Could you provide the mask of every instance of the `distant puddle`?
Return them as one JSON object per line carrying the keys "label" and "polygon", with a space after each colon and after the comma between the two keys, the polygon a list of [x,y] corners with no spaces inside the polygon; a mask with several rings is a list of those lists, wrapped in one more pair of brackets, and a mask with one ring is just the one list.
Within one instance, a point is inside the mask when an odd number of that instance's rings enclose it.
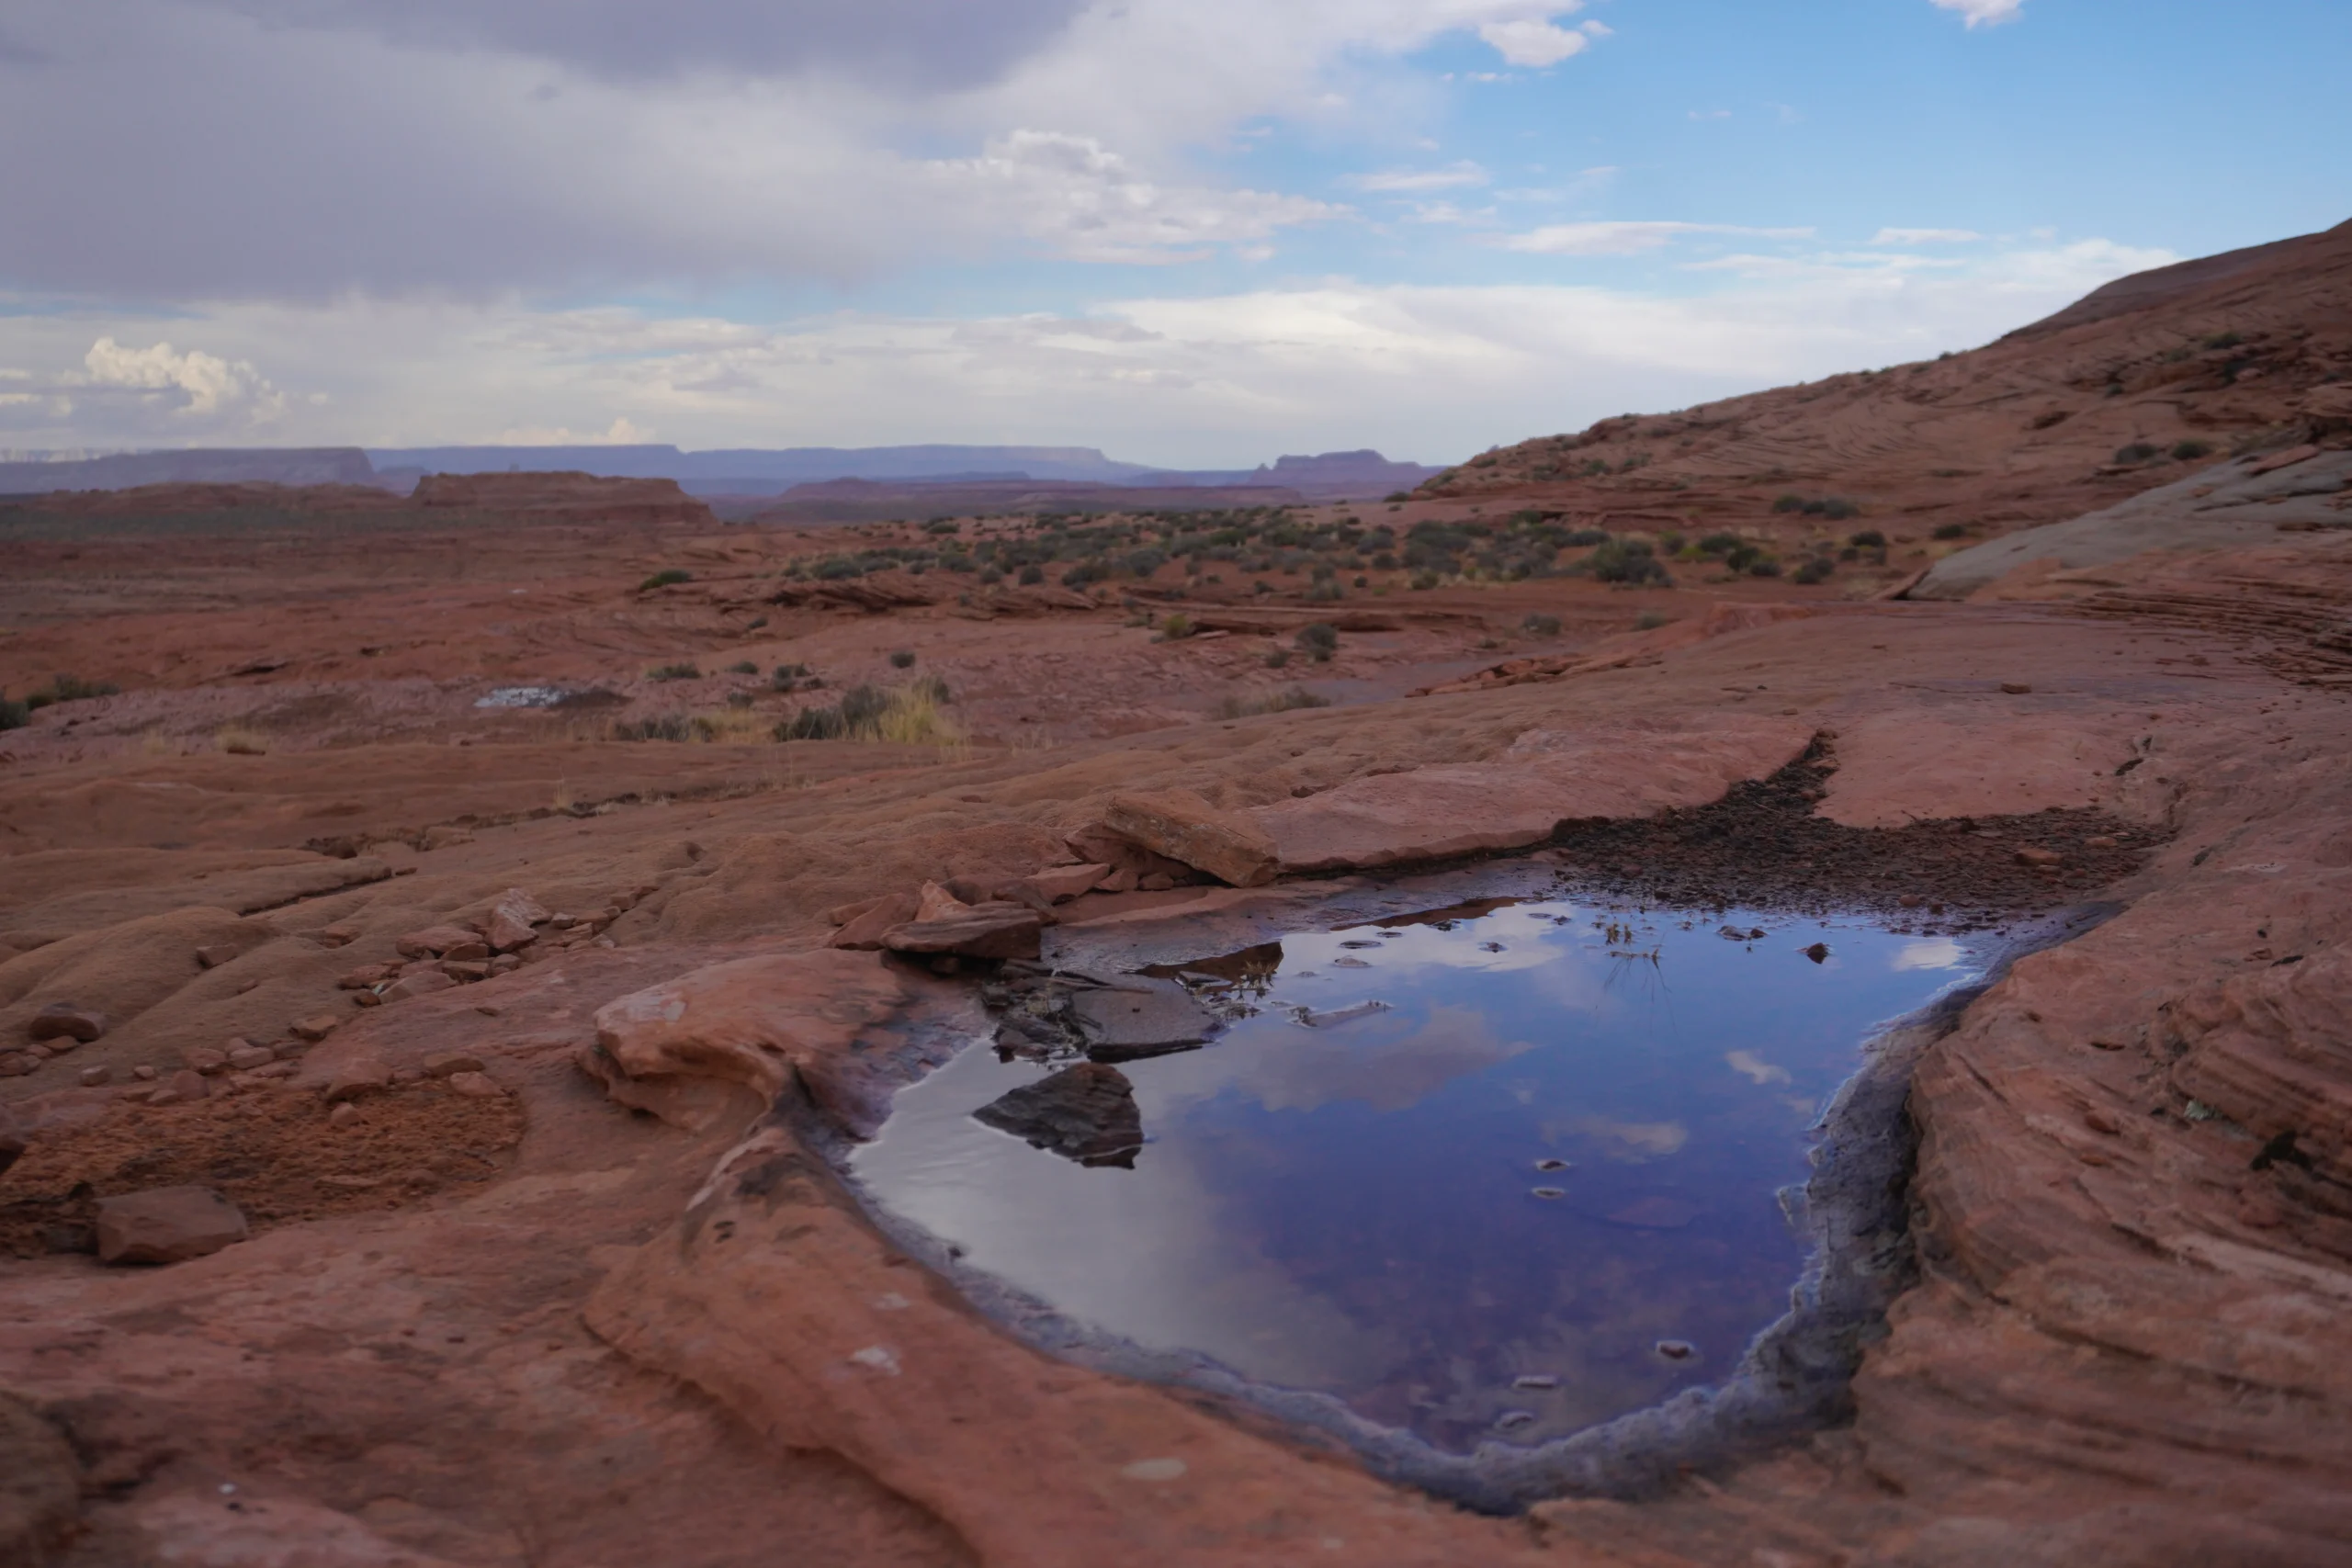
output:
{"label": "distant puddle", "polygon": [[1982,953],[1956,938],[1897,934],[1858,920],[1627,910],[1554,898],[1299,935],[1218,961],[1167,967],[1218,1021],[1208,1043],[1157,1055],[1118,1046],[1123,1020],[1188,1006],[1182,993],[1080,993],[1101,1066],[1049,1045],[972,1048],[898,1095],[890,1121],[849,1163],[873,1201],[959,1250],[962,1260],[1078,1321],[1149,1348],[1198,1352],[1253,1382],[1331,1394],[1365,1418],[1458,1454],[1487,1441],[1540,1444],[1726,1376],[1756,1334],[1785,1312],[1806,1256],[1780,1196],[1806,1180],[1812,1131],[1875,1029],[1977,971]]}

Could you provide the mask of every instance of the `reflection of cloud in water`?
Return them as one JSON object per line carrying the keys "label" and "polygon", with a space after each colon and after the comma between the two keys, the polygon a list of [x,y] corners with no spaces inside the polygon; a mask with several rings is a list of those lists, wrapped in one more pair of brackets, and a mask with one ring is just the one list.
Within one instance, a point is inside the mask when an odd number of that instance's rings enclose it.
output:
{"label": "reflection of cloud in water", "polygon": [[1547,1143],[1565,1135],[1581,1136],[1601,1145],[1604,1156],[1619,1162],[1636,1163],[1676,1154],[1689,1142],[1688,1127],[1678,1122],[1622,1122],[1596,1115],[1546,1120],[1540,1128]]}
{"label": "reflection of cloud in water", "polygon": [[1786,1069],[1768,1062],[1754,1053],[1741,1050],[1726,1053],[1724,1059],[1727,1065],[1759,1087],[1773,1084],[1790,1084],[1792,1077]]}
{"label": "reflection of cloud in water", "polygon": [[1960,967],[1965,961],[1964,952],[1957,942],[1948,937],[1905,942],[1892,957],[1892,967],[1897,971],[1938,970]]}
{"label": "reflection of cloud in water", "polygon": [[1254,1099],[1267,1110],[1300,1111],[1342,1101],[1360,1102],[1385,1113],[1407,1109],[1458,1078],[1472,1076],[1534,1048],[1529,1042],[1498,1042],[1483,1015],[1464,1007],[1435,1006],[1416,1027],[1400,1019],[1385,1031],[1374,1019],[1361,1020],[1345,1031],[1329,1036],[1294,1028],[1255,1032],[1245,1049],[1222,1053],[1231,1068],[1185,1098],[1198,1098],[1228,1086]]}

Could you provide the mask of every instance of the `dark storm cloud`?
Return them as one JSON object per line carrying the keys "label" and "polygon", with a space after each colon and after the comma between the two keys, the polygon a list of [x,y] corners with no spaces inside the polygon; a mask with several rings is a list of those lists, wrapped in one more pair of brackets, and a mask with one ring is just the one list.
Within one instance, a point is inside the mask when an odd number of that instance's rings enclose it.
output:
{"label": "dark storm cloud", "polygon": [[196,0],[277,25],[363,29],[400,43],[434,48],[494,47],[625,79],[709,69],[764,76],[815,69],[845,71],[910,87],[961,87],[989,80],[1031,51],[1082,8],[1085,0]]}

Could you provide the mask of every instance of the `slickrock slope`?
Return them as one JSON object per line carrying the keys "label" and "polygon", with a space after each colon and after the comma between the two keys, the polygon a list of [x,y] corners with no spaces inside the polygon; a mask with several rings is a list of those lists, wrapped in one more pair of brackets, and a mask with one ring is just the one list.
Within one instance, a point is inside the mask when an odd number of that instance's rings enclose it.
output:
{"label": "slickrock slope", "polygon": [[1865,522],[1829,524],[1839,535],[1867,525],[1924,536],[1937,525],[1960,524],[1991,535],[2089,513],[2185,472],[2174,451],[2187,442],[2223,455],[2352,417],[2352,222],[2315,234],[2126,277],[2052,316],[1973,351],[1722,400],[1667,414],[1621,416],[1583,431],[1491,451],[1423,486],[1424,495],[1542,506],[1634,526],[1695,528],[1786,525],[1770,508],[1782,495],[1848,500],[1861,506]]}

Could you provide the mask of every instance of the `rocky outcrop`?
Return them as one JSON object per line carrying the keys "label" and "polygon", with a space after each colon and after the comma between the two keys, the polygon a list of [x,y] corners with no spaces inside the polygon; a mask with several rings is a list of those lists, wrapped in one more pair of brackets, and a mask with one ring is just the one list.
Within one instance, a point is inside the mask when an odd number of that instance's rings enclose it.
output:
{"label": "rocky outcrop", "polygon": [[1246,818],[1218,810],[1196,794],[1185,789],[1114,795],[1104,808],[1102,826],[1145,849],[1240,888],[1270,882],[1282,867],[1276,845],[1260,828]]}
{"label": "rocky outcrop", "polygon": [[217,1191],[203,1186],[180,1186],[152,1189],[99,1200],[95,1210],[96,1249],[100,1261],[109,1263],[167,1265],[206,1256],[247,1238],[245,1217]]}

